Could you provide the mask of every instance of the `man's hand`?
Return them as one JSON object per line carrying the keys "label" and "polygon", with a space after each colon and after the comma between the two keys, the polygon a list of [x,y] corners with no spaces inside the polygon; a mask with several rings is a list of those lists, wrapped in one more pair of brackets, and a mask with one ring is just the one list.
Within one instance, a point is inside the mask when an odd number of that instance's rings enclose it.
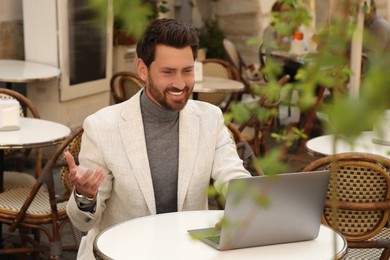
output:
{"label": "man's hand", "polygon": [[215,225],[214,227],[216,227],[214,228],[220,230],[222,227],[222,221],[218,221]]}
{"label": "man's hand", "polygon": [[94,170],[90,168],[86,171],[82,171],[82,169],[77,166],[72,155],[68,152],[65,152],[65,156],[69,169],[69,178],[74,185],[77,191],[77,193],[83,195],[87,197],[94,197],[97,193],[98,189],[104,180],[106,175],[104,171],[100,168]]}

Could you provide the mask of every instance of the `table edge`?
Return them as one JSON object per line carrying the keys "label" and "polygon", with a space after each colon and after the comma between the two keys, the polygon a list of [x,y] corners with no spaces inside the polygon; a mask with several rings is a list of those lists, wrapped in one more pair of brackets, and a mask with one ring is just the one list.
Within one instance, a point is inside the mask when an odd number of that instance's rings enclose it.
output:
{"label": "table edge", "polygon": [[[93,253],[94,257],[98,260],[115,260],[106,255],[98,249],[97,242],[99,238],[105,231],[110,229],[125,222],[131,221],[136,219],[138,218],[134,218],[129,220],[118,223],[101,231],[94,239],[93,244]],[[348,252],[348,246],[346,238],[338,231],[324,224],[320,224],[322,225],[320,226],[328,229],[335,233],[341,238],[343,242],[343,246],[336,254],[333,259],[339,260],[344,259]],[[149,215],[147,216],[143,216],[146,217],[154,217],[157,215]],[[217,211],[223,212],[223,210],[214,210]],[[192,211],[187,211],[190,212],[194,212]],[[176,212],[171,212],[174,213],[178,213]],[[208,211],[210,210],[206,210],[204,211]]]}
{"label": "table edge", "polygon": [[4,78],[0,78],[0,82],[13,83],[36,83],[50,81],[56,79],[60,77],[60,74],[59,74],[55,76],[51,76],[42,78],[38,78],[22,79],[18,79]]}
{"label": "table edge", "polygon": [[39,142],[31,144],[16,144],[0,145],[0,150],[13,149],[25,149],[41,147],[49,146],[58,144],[60,143],[68,137],[72,130],[67,126],[63,124],[53,121],[40,118],[24,117],[22,117],[21,120],[32,120],[30,121],[37,120],[46,121],[52,123],[58,124],[67,128],[68,132],[69,133],[61,137],[50,140],[42,142]]}

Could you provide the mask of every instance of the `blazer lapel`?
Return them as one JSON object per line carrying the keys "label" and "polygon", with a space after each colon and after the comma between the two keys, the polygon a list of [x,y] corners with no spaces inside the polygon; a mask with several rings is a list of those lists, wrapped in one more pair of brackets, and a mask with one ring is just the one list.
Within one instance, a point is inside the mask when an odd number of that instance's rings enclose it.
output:
{"label": "blazer lapel", "polygon": [[186,107],[182,110],[180,114],[179,133],[179,158],[178,181],[178,210],[181,211],[183,207],[184,202],[186,195],[193,171],[195,164],[195,159],[197,155],[199,139],[199,119],[197,115],[193,112],[192,106],[188,103]]}
{"label": "blazer lapel", "polygon": [[140,92],[129,100],[126,109],[123,110],[122,115],[125,121],[119,125],[120,133],[127,156],[144,198],[149,210],[151,214],[156,214],[155,200],[153,186],[148,159],[142,118],[140,104]]}

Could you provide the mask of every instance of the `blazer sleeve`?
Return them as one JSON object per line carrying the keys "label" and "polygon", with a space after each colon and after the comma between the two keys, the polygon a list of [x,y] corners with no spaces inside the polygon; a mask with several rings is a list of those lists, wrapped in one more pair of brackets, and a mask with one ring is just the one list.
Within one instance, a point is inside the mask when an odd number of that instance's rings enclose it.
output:
{"label": "blazer sleeve", "polygon": [[247,177],[251,176],[249,172],[243,167],[243,162],[238,155],[236,145],[228,129],[225,125],[223,116],[220,110],[217,116],[217,128],[216,145],[213,165],[212,172],[212,177],[216,190],[224,196],[226,195],[227,187],[230,179]]}
{"label": "blazer sleeve", "polygon": [[[105,208],[105,202],[109,197],[111,192],[113,176],[104,163],[101,145],[102,138],[99,134],[99,130],[94,120],[94,116],[90,116],[85,121],[83,126],[84,130],[82,138],[81,149],[79,155],[80,166],[85,170],[89,168],[95,169],[99,167],[107,174],[103,183],[98,190],[95,212],[93,213],[83,211],[78,208],[73,193],[70,198],[67,205],[67,213],[72,223],[81,231],[87,231],[91,229],[101,216]],[[88,164],[88,168],[83,166]]]}

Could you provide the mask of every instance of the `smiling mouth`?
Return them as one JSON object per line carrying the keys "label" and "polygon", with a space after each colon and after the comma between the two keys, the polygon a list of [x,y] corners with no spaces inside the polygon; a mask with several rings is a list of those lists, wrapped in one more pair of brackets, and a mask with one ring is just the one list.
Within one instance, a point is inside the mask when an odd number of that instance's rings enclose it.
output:
{"label": "smiling mouth", "polygon": [[179,90],[181,91],[175,90],[170,90],[172,91],[167,91],[168,93],[175,96],[179,96],[183,94],[184,92],[184,90]]}

